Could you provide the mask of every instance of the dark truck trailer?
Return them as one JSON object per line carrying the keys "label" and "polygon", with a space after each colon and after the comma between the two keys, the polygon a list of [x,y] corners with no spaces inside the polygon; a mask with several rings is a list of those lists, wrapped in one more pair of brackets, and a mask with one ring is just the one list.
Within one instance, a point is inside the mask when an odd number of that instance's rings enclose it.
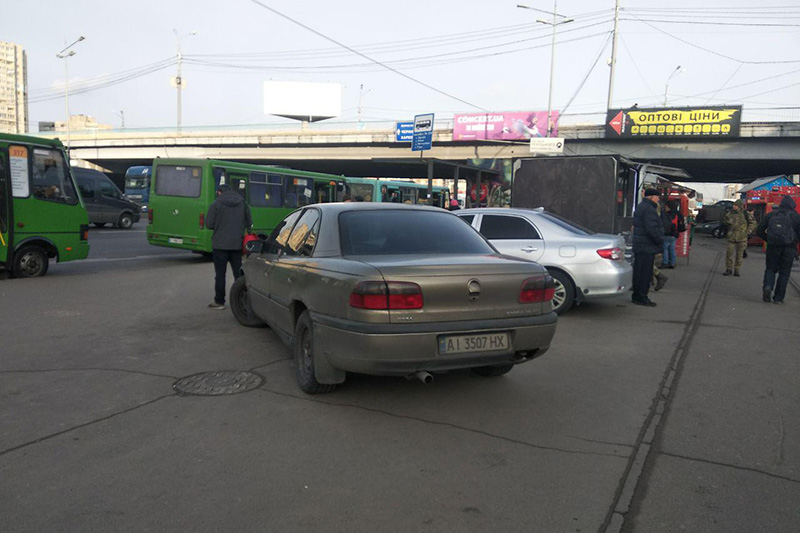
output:
{"label": "dark truck trailer", "polygon": [[649,185],[691,179],[690,175],[682,169],[636,162],[619,155],[602,156],[564,156],[524,158],[515,160],[512,183],[511,206],[516,207],[534,208],[539,207],[570,220],[595,232],[616,234],[631,231],[633,211],[640,200],[642,189]]}

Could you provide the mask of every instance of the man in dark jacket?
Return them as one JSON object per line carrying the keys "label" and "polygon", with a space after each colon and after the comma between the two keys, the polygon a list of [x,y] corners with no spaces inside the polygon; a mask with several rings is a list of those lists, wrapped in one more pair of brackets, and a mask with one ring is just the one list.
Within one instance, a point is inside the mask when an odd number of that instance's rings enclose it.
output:
{"label": "man in dark jacket", "polygon": [[[797,248],[797,243],[800,236],[800,215],[796,211],[796,202],[789,196],[784,196],[778,208],[767,214],[761,221],[756,230],[756,234],[767,242],[766,258],[766,267],[763,280],[763,298],[765,302],[783,303],[785,294]],[[775,282],[776,272],[778,274],[777,285]]]}
{"label": "man in dark jacket", "polygon": [[676,262],[676,242],[682,231],[685,231],[685,223],[684,218],[680,212],[677,203],[671,201],[663,203],[661,216],[665,234],[664,239],[662,264],[659,268],[670,269],[675,268]]}
{"label": "man in dark jacket", "polygon": [[644,198],[636,208],[633,219],[633,239],[632,244],[634,257],[633,272],[633,291],[632,300],[634,304],[653,307],[657,305],[649,299],[648,295],[651,277],[653,273],[655,255],[662,252],[663,246],[664,228],[657,209],[661,194],[655,189],[645,189]]}
{"label": "man in dark jacket", "polygon": [[212,243],[213,257],[215,272],[215,293],[214,302],[207,307],[214,309],[225,309],[226,270],[229,262],[233,271],[234,278],[238,278],[241,274],[243,234],[252,226],[251,210],[240,194],[234,191],[227,185],[220,185],[216,190],[217,198],[211,205],[205,218],[205,224],[207,228],[213,230]]}

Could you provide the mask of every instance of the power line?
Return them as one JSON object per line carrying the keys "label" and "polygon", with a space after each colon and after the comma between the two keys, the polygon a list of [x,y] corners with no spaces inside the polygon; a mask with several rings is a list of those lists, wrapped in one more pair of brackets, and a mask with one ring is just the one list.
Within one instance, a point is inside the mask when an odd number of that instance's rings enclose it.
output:
{"label": "power line", "polygon": [[[635,20],[642,22],[654,22],[672,24],[692,24],[697,25],[720,26],[754,27],[800,27],[800,24],[761,23],[745,23],[723,22],[686,21],[665,20],[651,19],[643,19],[635,16]],[[624,18],[620,19],[630,21],[634,19],[627,19]]]}
{"label": "power line", "polygon": [[411,81],[427,88],[447,97],[458,101],[482,111],[487,111],[486,109],[446,92],[384,64],[326,35],[304,24],[257,0],[250,0],[251,2],[317,35],[370,61],[382,66],[388,70],[397,74]]}
{"label": "power line", "polygon": [[[369,72],[375,69],[364,69],[373,63],[343,64],[333,65],[293,66],[245,65],[199,60],[192,56],[184,56],[184,62],[195,65],[234,69],[260,71],[264,70],[287,71],[306,73],[313,73],[328,72],[336,70],[340,72],[357,73]],[[400,59],[382,62],[379,66],[383,67],[393,64],[404,63],[404,68],[419,68],[444,65],[509,54],[550,47],[549,43],[539,45],[517,48],[511,50],[439,60],[438,58],[451,54],[440,54],[429,56]],[[601,32],[569,39],[560,40],[559,44],[579,41],[607,34],[607,32]],[[361,69],[359,70],[342,70],[344,69]],[[474,51],[479,49],[469,50]]]}
{"label": "power line", "polygon": [[779,64],[800,63],[800,60],[774,61],[746,61],[726,55],[704,47],[695,44],[691,42],[676,36],[656,26],[633,15],[637,21],[641,22],[657,31],[683,43],[711,54],[743,64]]}

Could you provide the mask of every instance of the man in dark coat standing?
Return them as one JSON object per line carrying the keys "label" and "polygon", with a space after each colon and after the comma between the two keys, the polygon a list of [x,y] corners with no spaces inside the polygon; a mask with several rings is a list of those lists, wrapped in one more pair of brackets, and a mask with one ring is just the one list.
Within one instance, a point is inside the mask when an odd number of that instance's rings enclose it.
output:
{"label": "man in dark coat standing", "polygon": [[633,218],[633,240],[632,244],[634,257],[633,272],[633,288],[632,303],[639,305],[654,307],[656,303],[651,301],[648,296],[655,255],[662,252],[664,239],[664,227],[658,211],[658,204],[660,200],[660,192],[655,189],[645,189],[644,198],[637,206]]}
{"label": "man in dark coat standing", "polygon": [[[756,230],[756,234],[767,242],[766,259],[766,267],[763,280],[763,298],[765,302],[783,303],[797,248],[797,242],[800,237],[800,215],[796,211],[796,202],[788,195],[781,200],[779,207],[766,215],[759,224]],[[778,273],[777,285],[774,281]]]}
{"label": "man in dark coat standing", "polygon": [[215,271],[215,293],[214,302],[207,306],[212,309],[225,309],[226,270],[229,262],[233,271],[234,278],[238,278],[241,274],[243,236],[252,226],[251,210],[240,194],[234,191],[227,185],[220,185],[216,190],[217,198],[211,205],[205,217],[205,224],[207,228],[213,230],[212,243],[213,259]]}

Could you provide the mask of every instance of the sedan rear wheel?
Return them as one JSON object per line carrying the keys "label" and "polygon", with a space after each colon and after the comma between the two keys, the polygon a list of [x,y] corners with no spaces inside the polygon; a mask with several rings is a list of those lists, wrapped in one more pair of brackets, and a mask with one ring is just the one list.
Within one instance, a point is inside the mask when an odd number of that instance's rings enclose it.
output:
{"label": "sedan rear wheel", "polygon": [[553,277],[555,284],[555,290],[554,297],[552,301],[553,311],[560,315],[570,309],[574,302],[575,296],[574,286],[571,279],[561,271],[553,270],[548,272]]}
{"label": "sedan rear wheel", "polygon": [[294,344],[294,358],[296,379],[302,391],[308,394],[318,394],[332,392],[337,385],[321,384],[315,379],[314,363],[313,322],[308,311],[304,311],[299,318],[295,329]]}

